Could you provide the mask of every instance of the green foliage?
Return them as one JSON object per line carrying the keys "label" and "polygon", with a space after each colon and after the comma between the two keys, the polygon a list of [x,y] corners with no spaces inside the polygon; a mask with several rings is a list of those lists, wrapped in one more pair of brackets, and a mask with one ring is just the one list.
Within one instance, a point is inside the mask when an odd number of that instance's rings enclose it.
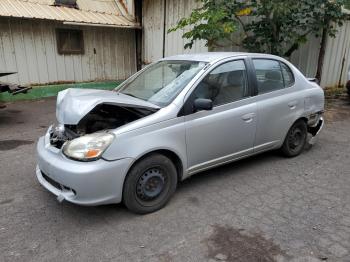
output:
{"label": "green foliage", "polygon": [[[226,42],[238,44],[251,51],[256,52],[270,53],[282,56],[289,57],[303,43],[307,40],[307,36],[312,34],[318,37],[324,32],[334,37],[337,31],[336,25],[341,26],[345,17],[341,9],[345,1],[350,1],[350,0],[300,0],[296,1],[284,0],[252,0],[248,1],[230,0],[200,0],[202,3],[202,7],[194,10],[188,18],[181,19],[177,26],[169,30],[169,32],[175,31],[181,29],[191,29],[182,36],[190,41],[184,47],[191,48],[196,40],[205,40],[208,48],[214,48]],[[243,37],[235,36],[232,33],[240,29],[243,31]]]}
{"label": "green foliage", "polygon": [[346,7],[349,11],[350,9],[350,0],[345,0],[344,7],[345,5],[345,9]]}
{"label": "green foliage", "polygon": [[191,41],[185,45],[185,48],[191,48],[196,40],[206,40],[206,45],[210,47],[218,46],[220,41],[231,38],[232,33],[236,31],[238,26],[237,18],[236,20],[233,15],[244,7],[244,4],[236,3],[232,1],[222,0],[200,0],[203,4],[201,8],[195,9],[188,18],[182,18],[176,26],[168,31],[171,32],[191,26],[193,30],[184,33],[183,37]]}

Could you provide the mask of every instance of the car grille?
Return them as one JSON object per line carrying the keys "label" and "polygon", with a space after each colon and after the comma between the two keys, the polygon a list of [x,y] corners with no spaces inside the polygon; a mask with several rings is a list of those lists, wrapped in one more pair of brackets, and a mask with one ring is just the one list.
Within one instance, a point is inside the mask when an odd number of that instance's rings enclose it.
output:
{"label": "car grille", "polygon": [[52,179],[42,172],[41,172],[43,177],[46,181],[57,189],[61,191],[61,190],[65,189],[63,190],[72,191],[75,195],[76,193],[77,192],[73,189],[59,183]]}

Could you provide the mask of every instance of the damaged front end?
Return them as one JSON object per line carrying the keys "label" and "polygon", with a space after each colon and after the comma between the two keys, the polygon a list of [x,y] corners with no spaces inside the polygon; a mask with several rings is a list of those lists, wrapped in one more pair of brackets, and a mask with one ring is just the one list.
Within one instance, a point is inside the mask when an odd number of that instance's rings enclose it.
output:
{"label": "damaged front end", "polygon": [[64,143],[85,135],[92,134],[99,131],[112,130],[152,114],[157,111],[159,107],[145,101],[115,92],[110,91],[75,89],[69,89],[59,93],[57,100],[57,105],[56,114],[59,124],[52,126],[49,131],[50,137],[50,144],[55,147],[61,149]]}

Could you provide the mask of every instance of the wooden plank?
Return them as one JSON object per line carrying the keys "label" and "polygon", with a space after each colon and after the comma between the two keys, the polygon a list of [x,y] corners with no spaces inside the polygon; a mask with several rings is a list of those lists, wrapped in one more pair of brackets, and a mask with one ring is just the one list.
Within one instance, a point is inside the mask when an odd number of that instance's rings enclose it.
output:
{"label": "wooden plank", "polygon": [[115,38],[116,39],[114,48],[115,50],[115,54],[116,68],[116,72],[117,78],[118,80],[122,79],[122,70],[120,61],[121,57],[120,50],[121,52],[121,40],[120,42],[121,35],[121,31],[120,29],[116,29]]}
{"label": "wooden plank", "polygon": [[93,45],[94,51],[93,62],[93,66],[92,70],[93,69],[91,74],[94,80],[97,80],[97,53],[96,46],[97,48],[96,41],[96,29],[94,29],[93,34]]}
{"label": "wooden plank", "polygon": [[96,30],[95,38],[96,50],[96,69],[97,75],[96,80],[103,80],[104,78],[104,68],[103,53],[103,49],[104,51],[103,45],[101,39],[103,39],[103,34],[102,30]]}
{"label": "wooden plank", "polygon": [[40,23],[36,22],[35,22],[33,23],[32,24],[32,37],[34,41],[35,53],[36,53],[37,67],[39,78],[39,82],[42,83],[47,83],[51,81],[49,81],[48,66],[46,56],[46,51],[44,43],[41,32],[41,27]]}
{"label": "wooden plank", "polygon": [[[11,31],[10,27],[10,23],[11,23],[10,19],[6,19],[4,23],[3,24],[3,28],[1,28],[2,36],[2,44],[4,55],[6,66],[6,71],[9,71],[18,72],[18,67],[17,67],[15,51],[13,43]],[[20,83],[20,80],[18,74],[13,74],[15,75],[11,75],[6,78],[6,81],[18,84]]]}
{"label": "wooden plank", "polygon": [[111,60],[110,53],[111,55],[110,46],[110,35],[111,30],[109,29],[104,29],[103,32],[103,54],[104,58],[103,56],[104,66],[103,65],[104,70],[104,79],[108,80],[111,79]]}
{"label": "wooden plank", "polygon": [[[7,25],[6,20],[0,19],[0,71],[7,72],[9,72],[8,68],[7,70],[7,65],[5,56],[5,52],[10,51],[8,50],[5,51],[4,43],[3,45],[4,40],[3,39],[6,32]],[[6,76],[7,77],[2,77],[2,81],[6,82],[8,81],[8,77]]]}
{"label": "wooden plank", "polygon": [[75,55],[71,55],[72,63],[73,63],[74,81],[78,82],[82,82],[83,80],[82,73],[82,65],[81,61],[82,55],[78,55],[74,54]]}
{"label": "wooden plank", "polygon": [[61,81],[65,79],[65,68],[60,66],[58,59],[57,60],[58,56],[56,45],[56,37],[54,29],[54,23],[40,22],[41,34],[42,40],[44,45],[46,56],[46,62],[48,70],[48,74],[49,82],[56,82]]}
{"label": "wooden plank", "polygon": [[16,61],[17,69],[19,80],[19,84],[26,84],[30,83],[30,79],[29,75],[27,62],[25,48],[23,41],[23,37],[21,28],[21,24],[19,20],[14,20],[9,23],[9,24],[12,43],[14,49]]}
{"label": "wooden plank", "polygon": [[[13,42],[11,30],[11,26],[10,25],[12,20],[8,19],[7,19],[3,29],[1,31],[3,32],[2,37],[2,43],[4,51],[4,56],[6,63],[6,69],[7,71],[11,71],[18,72],[18,69],[16,61],[16,55]],[[20,84],[20,79],[18,74],[14,74],[7,77],[7,81],[13,83]]]}
{"label": "wooden plank", "polygon": [[32,21],[29,21],[21,20],[20,24],[21,34],[23,41],[25,56],[26,61],[25,62],[27,68],[29,81],[30,84],[38,84],[40,83],[39,72],[39,68],[36,49],[32,30]]}
{"label": "wooden plank", "polygon": [[63,65],[66,70],[66,77],[65,81],[75,81],[75,74],[74,67],[74,63],[72,55],[62,55],[63,59]]}
{"label": "wooden plank", "polygon": [[110,53],[111,59],[111,79],[119,79],[116,77],[118,77],[116,56],[117,55],[116,50],[116,41],[118,41],[116,37],[117,31],[118,30],[113,29],[112,31],[111,29],[110,42],[110,49],[111,55]]}
{"label": "wooden plank", "polygon": [[92,39],[91,34],[91,30],[84,30],[83,34],[84,36],[85,53],[82,57],[81,55],[82,76],[83,81],[88,81],[92,80],[91,77],[90,70],[90,66],[91,56],[93,56]]}
{"label": "wooden plank", "polygon": [[[48,78],[48,82],[50,83],[54,82],[58,82],[59,78],[59,72],[57,68],[56,52],[56,41],[54,33],[53,24],[49,24],[49,25],[45,22],[41,21],[39,26],[40,30],[40,38],[41,36],[40,42],[42,42],[46,61]],[[63,72],[63,76],[64,78],[64,74]]]}

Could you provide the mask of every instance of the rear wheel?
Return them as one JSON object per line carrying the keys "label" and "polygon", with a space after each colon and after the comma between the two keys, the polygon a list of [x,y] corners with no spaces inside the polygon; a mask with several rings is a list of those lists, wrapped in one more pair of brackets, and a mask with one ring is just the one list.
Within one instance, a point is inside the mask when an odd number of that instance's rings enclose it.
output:
{"label": "rear wheel", "polygon": [[295,122],[288,132],[282,147],[281,150],[283,154],[287,157],[294,157],[300,154],[303,150],[306,143],[307,135],[307,126],[304,120],[297,120],[299,121]]}
{"label": "rear wheel", "polygon": [[159,154],[153,154],[141,160],[134,165],[129,172],[124,185],[123,194],[123,202],[130,211],[141,214],[150,213],[158,210],[165,206],[175,191],[177,184],[177,174],[175,166],[171,160],[163,155]]}

